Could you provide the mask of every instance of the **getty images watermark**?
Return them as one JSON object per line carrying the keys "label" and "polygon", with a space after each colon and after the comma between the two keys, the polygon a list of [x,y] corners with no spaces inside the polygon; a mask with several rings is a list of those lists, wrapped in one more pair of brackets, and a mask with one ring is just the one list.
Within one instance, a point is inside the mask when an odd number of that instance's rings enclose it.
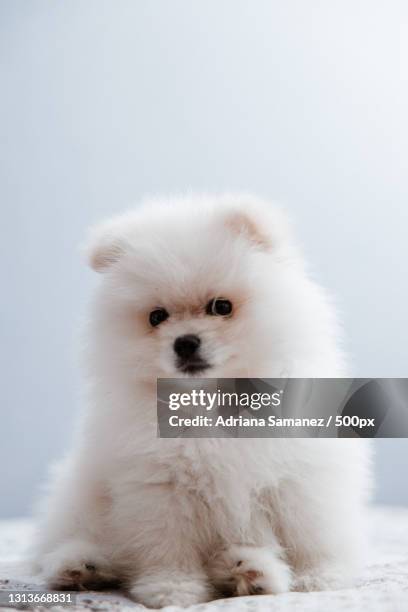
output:
{"label": "getty images watermark", "polygon": [[158,379],[157,391],[158,435],[167,438],[250,437],[254,438],[273,437],[408,437],[408,379],[357,379],[353,378],[315,379],[284,378],[274,379]]}

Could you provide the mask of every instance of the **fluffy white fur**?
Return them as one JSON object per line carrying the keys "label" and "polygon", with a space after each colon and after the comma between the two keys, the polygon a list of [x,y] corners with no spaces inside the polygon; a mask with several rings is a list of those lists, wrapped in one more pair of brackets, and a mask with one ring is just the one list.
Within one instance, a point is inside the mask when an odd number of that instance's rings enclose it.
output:
{"label": "fluffy white fur", "polygon": [[[369,482],[369,456],[364,441],[349,439],[158,439],[156,431],[156,377],[189,376],[178,371],[173,346],[175,338],[186,333],[200,336],[202,355],[211,366],[203,375],[209,377],[334,377],[346,375],[334,313],[324,292],[307,275],[284,214],[271,205],[243,196],[182,198],[147,204],[94,230],[88,252],[91,265],[102,274],[89,317],[86,357],[90,396],[77,443],[56,474],[37,545],[37,555],[48,585],[80,589],[119,580],[137,601],[154,608],[172,604],[187,605],[208,600],[220,594],[236,595],[334,588],[349,583],[357,571],[359,555],[364,548],[364,508]],[[228,298],[234,304],[232,317],[208,316],[204,307],[214,297]],[[149,311],[164,306],[171,316],[154,329],[149,324]]]}

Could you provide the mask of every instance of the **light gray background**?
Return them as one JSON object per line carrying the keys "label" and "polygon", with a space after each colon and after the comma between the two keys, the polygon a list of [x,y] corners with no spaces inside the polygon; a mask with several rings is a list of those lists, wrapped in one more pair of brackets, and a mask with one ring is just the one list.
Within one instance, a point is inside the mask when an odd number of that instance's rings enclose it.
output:
{"label": "light gray background", "polygon": [[[408,3],[390,0],[128,0],[52,0],[23,2],[0,0],[0,200],[2,208],[1,269],[1,376],[2,396],[0,422],[0,516],[26,515],[50,460],[60,455],[68,443],[80,399],[76,333],[95,278],[84,266],[77,248],[89,224],[139,201],[142,194],[224,189],[253,191],[284,203],[296,219],[299,234],[317,278],[334,293],[342,309],[356,376],[406,376],[407,312],[408,90]],[[408,440],[390,440],[377,443],[378,501],[408,504],[408,489],[405,478],[408,453]]]}

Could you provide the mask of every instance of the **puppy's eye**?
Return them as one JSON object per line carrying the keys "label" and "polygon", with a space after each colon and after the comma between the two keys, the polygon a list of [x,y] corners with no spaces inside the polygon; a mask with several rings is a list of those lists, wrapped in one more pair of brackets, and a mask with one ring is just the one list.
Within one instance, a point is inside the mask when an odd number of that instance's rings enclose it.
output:
{"label": "puppy's eye", "polygon": [[232,310],[232,304],[229,300],[221,298],[214,298],[208,303],[206,309],[206,313],[210,315],[226,316],[231,314]]}
{"label": "puppy's eye", "polygon": [[149,319],[151,326],[155,327],[157,326],[168,318],[169,316],[168,312],[163,308],[159,308],[150,312]]}

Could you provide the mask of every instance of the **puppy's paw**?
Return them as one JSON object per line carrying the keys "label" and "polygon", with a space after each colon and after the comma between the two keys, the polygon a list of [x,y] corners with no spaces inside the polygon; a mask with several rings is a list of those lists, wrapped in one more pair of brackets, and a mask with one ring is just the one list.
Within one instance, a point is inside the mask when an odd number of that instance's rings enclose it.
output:
{"label": "puppy's paw", "polygon": [[46,554],[41,561],[42,570],[42,574],[49,588],[64,590],[74,590],[97,589],[106,586],[116,585],[118,581],[110,567],[106,559],[100,552],[96,546],[90,543],[75,541],[71,541],[62,545],[54,551]]}
{"label": "puppy's paw", "polygon": [[236,545],[218,553],[210,563],[209,571],[216,587],[221,593],[232,596],[238,596],[262,594],[276,594],[289,591],[291,584],[291,572],[289,566],[271,549],[266,547],[240,546]]}
{"label": "puppy's paw", "polygon": [[205,576],[193,576],[176,572],[169,572],[167,573],[159,573],[146,575],[142,575],[130,585],[129,591],[131,596],[136,602],[144,604],[148,608],[160,608],[172,605],[184,607],[208,601],[212,595],[208,582]]}

